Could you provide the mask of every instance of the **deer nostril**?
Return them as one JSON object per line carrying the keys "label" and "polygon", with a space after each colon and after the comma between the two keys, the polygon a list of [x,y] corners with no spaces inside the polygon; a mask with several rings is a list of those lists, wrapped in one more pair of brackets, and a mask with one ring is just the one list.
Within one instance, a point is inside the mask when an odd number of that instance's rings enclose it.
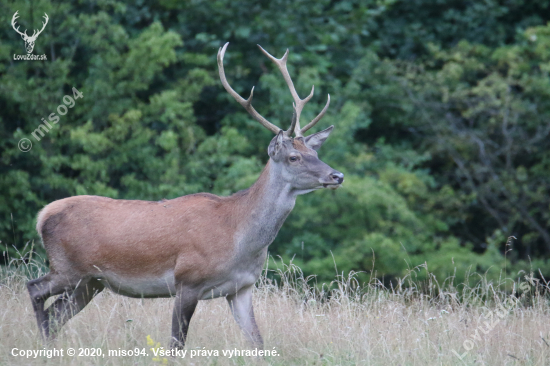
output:
{"label": "deer nostril", "polygon": [[331,178],[337,182],[339,184],[341,184],[343,182],[344,178],[344,174],[339,172],[335,172],[331,174]]}

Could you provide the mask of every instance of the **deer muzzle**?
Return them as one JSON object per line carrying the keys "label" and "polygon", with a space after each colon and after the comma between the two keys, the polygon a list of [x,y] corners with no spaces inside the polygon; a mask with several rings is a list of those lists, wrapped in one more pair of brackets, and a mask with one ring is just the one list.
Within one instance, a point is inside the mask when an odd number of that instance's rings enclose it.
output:
{"label": "deer muzzle", "polygon": [[336,189],[340,187],[344,180],[344,174],[338,171],[334,171],[329,174],[329,178],[326,182],[322,182],[323,187],[325,188]]}

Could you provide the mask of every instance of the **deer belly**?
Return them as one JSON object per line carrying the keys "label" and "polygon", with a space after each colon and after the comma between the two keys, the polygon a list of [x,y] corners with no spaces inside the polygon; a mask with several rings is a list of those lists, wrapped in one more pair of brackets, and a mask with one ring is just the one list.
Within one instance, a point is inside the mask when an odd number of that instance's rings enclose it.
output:
{"label": "deer belly", "polygon": [[175,280],[173,271],[169,271],[161,276],[131,276],[133,277],[110,273],[103,273],[101,277],[98,278],[105,286],[114,292],[125,296],[138,298],[157,297],[169,297],[174,296],[176,292],[175,287]]}
{"label": "deer belly", "polygon": [[217,281],[211,281],[204,283],[198,297],[201,300],[207,300],[236,294],[241,288],[253,285],[256,281],[258,277],[253,273],[240,273],[240,274],[231,276],[226,279],[221,279]]}

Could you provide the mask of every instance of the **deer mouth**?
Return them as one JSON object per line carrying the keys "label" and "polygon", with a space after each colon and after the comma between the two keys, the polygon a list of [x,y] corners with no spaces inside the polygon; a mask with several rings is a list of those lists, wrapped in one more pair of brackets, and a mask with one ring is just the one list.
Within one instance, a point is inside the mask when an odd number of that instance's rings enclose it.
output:
{"label": "deer mouth", "polygon": [[335,183],[326,183],[322,184],[323,188],[326,188],[334,190],[339,189],[337,188],[341,187],[341,184]]}

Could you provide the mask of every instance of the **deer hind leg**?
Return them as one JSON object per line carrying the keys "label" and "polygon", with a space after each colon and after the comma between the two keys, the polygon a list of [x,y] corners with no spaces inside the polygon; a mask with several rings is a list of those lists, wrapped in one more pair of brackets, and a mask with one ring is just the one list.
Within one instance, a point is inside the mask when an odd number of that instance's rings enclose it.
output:
{"label": "deer hind leg", "polygon": [[78,283],[73,283],[65,277],[55,273],[51,272],[40,278],[28,281],[26,285],[29,292],[32,304],[36,317],[41,334],[44,340],[47,341],[50,335],[50,321],[48,311],[45,310],[44,306],[46,301],[49,297],[61,294],[68,291],[71,292],[76,287]]}
{"label": "deer hind leg", "polygon": [[263,349],[263,340],[255,320],[252,302],[252,291],[253,285],[240,289],[238,293],[234,295],[227,296],[227,300],[236,321],[244,333],[249,342],[255,347],[259,349]]}
{"label": "deer hind leg", "polygon": [[50,320],[49,325],[50,337],[54,337],[59,329],[69,320],[84,308],[94,297],[96,295],[104,289],[104,285],[98,280],[93,279],[84,284],[80,283],[77,288],[72,291],[68,291],[62,294],[46,311],[48,314]]}

